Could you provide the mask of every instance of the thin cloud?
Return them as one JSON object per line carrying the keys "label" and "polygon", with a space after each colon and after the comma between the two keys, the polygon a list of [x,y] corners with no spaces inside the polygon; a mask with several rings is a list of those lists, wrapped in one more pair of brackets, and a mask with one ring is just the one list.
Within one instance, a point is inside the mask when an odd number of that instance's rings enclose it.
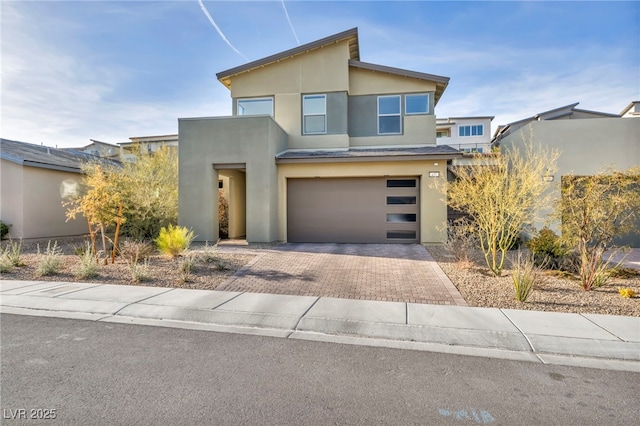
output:
{"label": "thin cloud", "polygon": [[236,48],[232,44],[226,37],[222,31],[213,19],[201,0],[197,0],[201,9],[212,25],[220,36],[226,43],[229,47],[241,56],[246,60],[249,59],[244,55]]}
{"label": "thin cloud", "polygon": [[286,18],[294,36],[298,45],[300,45],[300,42],[289,16],[284,0],[281,0],[281,2]]}

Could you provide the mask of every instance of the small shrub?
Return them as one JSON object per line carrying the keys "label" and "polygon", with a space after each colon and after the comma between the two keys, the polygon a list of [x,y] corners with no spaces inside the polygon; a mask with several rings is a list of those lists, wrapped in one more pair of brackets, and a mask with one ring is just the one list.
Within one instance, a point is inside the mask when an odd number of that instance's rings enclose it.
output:
{"label": "small shrub", "polygon": [[37,246],[37,254],[39,259],[36,271],[37,276],[49,276],[58,273],[62,267],[63,261],[60,250],[56,241],[51,247],[51,241],[49,241],[45,252],[41,254],[39,243]]}
{"label": "small shrub", "polygon": [[523,257],[521,252],[519,251],[513,266],[512,278],[513,282],[516,300],[520,302],[526,302],[530,294],[533,290],[536,282],[540,280],[540,270],[536,266],[532,257],[530,256]]}
{"label": "small shrub", "polygon": [[161,253],[168,255],[172,258],[180,257],[189,247],[195,236],[193,232],[185,227],[168,225],[168,227],[161,228],[159,235],[155,240],[157,246]]}
{"label": "small shrub", "polygon": [[154,251],[153,245],[147,242],[139,241],[128,240],[121,243],[120,242],[118,251],[122,259],[128,262],[137,262],[148,259],[152,255]]}
{"label": "small shrub", "polygon": [[567,249],[561,241],[560,237],[553,231],[545,226],[537,235],[526,243],[526,247],[533,253],[533,260],[536,266],[548,269],[561,269],[565,257],[568,253]]}
{"label": "small shrub", "polygon": [[98,272],[99,268],[94,254],[90,244],[87,242],[85,247],[82,248],[82,250],[76,250],[76,252],[80,251],[79,258],[79,263],[75,266],[74,270],[74,274],[77,278],[82,279],[92,278],[98,276]]}
{"label": "small shrub", "polygon": [[626,298],[633,298],[637,296],[636,292],[630,288],[618,288],[618,291],[621,297]]}
{"label": "small shrub", "polygon": [[188,282],[192,281],[193,276],[192,274],[196,266],[197,260],[197,256],[193,253],[189,253],[181,258],[179,264],[179,268],[180,278],[182,282]]}
{"label": "small shrub", "polygon": [[145,281],[150,278],[149,265],[149,260],[148,258],[141,262],[127,262],[131,278],[134,283],[139,283]]}
{"label": "small shrub", "polygon": [[6,252],[2,252],[1,254],[0,252],[0,273],[7,273],[11,272],[14,266],[8,258],[5,253]]}
{"label": "small shrub", "polygon": [[448,239],[444,246],[446,250],[452,254],[457,261],[463,264],[467,264],[471,263],[469,255],[478,245],[478,240],[472,229],[472,226],[469,220],[465,218],[461,218],[450,223],[448,227]]}
{"label": "small shrub", "polygon": [[9,229],[11,225],[8,225],[1,221],[0,222],[0,240],[4,239],[7,234],[9,233]]}
{"label": "small shrub", "polygon": [[213,246],[209,246],[208,240],[207,242],[206,240],[204,249],[200,252],[199,257],[200,260],[206,263],[211,263],[218,262],[219,258],[218,253],[218,243],[214,244]]}
{"label": "small shrub", "polygon": [[229,231],[229,209],[228,202],[222,190],[219,190],[218,220],[219,222],[219,237],[223,239],[227,239]]}
{"label": "small shrub", "polygon": [[22,239],[20,239],[16,242],[10,238],[9,244],[5,248],[3,254],[7,259],[13,266],[20,267],[25,265],[21,258],[22,252]]}

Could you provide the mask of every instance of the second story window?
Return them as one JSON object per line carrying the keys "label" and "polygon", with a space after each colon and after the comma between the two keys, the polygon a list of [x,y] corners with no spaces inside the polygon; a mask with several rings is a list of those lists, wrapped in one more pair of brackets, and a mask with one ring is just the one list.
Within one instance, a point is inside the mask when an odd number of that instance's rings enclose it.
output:
{"label": "second story window", "polygon": [[303,95],[303,134],[326,134],[326,95],[322,94],[323,95]]}
{"label": "second story window", "polygon": [[482,136],[483,134],[483,126],[484,125],[481,124],[477,125],[470,125],[460,126],[459,129],[459,136],[461,137],[476,136]]}
{"label": "second story window", "polygon": [[429,112],[428,95],[426,94],[416,94],[412,95],[405,95],[405,114],[409,115],[418,114],[426,114]]}
{"label": "second story window", "polygon": [[393,96],[378,96],[378,134],[401,134],[401,99],[399,95],[395,95]]}
{"label": "second story window", "polygon": [[254,98],[238,99],[237,104],[237,115],[243,116],[246,115],[269,115],[273,116],[273,98]]}

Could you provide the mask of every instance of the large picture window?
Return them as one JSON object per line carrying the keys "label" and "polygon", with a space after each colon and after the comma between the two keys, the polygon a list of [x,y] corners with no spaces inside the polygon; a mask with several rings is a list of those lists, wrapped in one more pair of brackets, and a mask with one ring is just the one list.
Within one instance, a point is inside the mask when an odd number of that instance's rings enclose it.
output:
{"label": "large picture window", "polygon": [[239,99],[237,102],[237,115],[243,116],[254,115],[269,115],[273,116],[273,98],[255,98]]}
{"label": "large picture window", "polygon": [[428,94],[416,94],[412,95],[405,95],[405,114],[409,115],[416,114],[427,114],[429,111],[428,98]]}
{"label": "large picture window", "polygon": [[378,134],[401,134],[401,99],[399,95],[395,95],[393,96],[378,96]]}
{"label": "large picture window", "polygon": [[303,95],[303,134],[326,134],[326,95],[322,94],[323,95]]}

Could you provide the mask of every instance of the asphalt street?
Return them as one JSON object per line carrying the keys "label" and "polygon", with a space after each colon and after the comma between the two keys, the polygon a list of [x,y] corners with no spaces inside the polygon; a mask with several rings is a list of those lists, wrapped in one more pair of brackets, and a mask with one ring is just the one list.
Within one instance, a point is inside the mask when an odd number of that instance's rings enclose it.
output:
{"label": "asphalt street", "polygon": [[80,424],[84,425],[185,424],[293,424],[393,424],[600,425],[637,424],[640,413],[640,374],[466,356],[212,332],[41,317],[1,315],[1,424]]}

